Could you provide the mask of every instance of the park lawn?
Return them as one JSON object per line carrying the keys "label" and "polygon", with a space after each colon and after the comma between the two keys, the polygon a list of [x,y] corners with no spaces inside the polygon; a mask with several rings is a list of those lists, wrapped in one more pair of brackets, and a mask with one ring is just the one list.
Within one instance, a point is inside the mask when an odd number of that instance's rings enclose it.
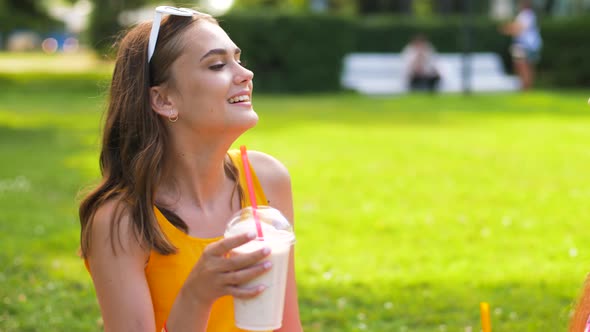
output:
{"label": "park lawn", "polygon": [[[493,331],[564,331],[572,305],[590,265],[590,250],[585,223],[589,218],[590,180],[590,112],[584,92],[541,91],[526,94],[450,95],[419,95],[371,98],[351,94],[271,96],[255,95],[253,101],[260,118],[259,125],[236,142],[274,155],[284,162],[292,174],[297,232],[296,257],[302,322],[306,331],[479,331],[479,303],[486,300],[491,304]],[[71,73],[67,75],[5,75],[0,78],[0,262],[0,331],[100,331],[101,321],[91,281],[77,255],[79,236],[77,209],[80,191],[98,180],[97,155],[106,76]]]}

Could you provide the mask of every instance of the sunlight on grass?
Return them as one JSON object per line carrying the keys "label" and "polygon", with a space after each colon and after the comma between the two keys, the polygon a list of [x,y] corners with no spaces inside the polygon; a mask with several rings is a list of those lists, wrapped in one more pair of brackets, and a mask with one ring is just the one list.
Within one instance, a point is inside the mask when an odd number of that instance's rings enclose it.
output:
{"label": "sunlight on grass", "polygon": [[0,53],[0,73],[16,73],[20,74],[29,72],[42,73],[80,73],[92,71],[95,72],[111,72],[113,66],[112,62],[99,59],[93,52],[83,51],[73,53],[58,53],[54,54],[36,53],[29,52],[25,53]]}
{"label": "sunlight on grass", "polygon": [[29,128],[50,127],[59,128],[63,130],[74,129],[78,131],[88,130],[97,128],[98,123],[93,123],[92,121],[98,122],[97,114],[83,114],[79,113],[73,114],[61,114],[54,112],[35,111],[34,114],[18,113],[4,111],[0,109],[0,122],[3,126],[7,126],[13,128]]}
{"label": "sunlight on grass", "polygon": [[64,165],[65,167],[81,173],[84,177],[91,178],[96,176],[96,174],[99,174],[99,165],[97,161],[97,151],[88,152],[80,153],[70,156],[64,159]]}

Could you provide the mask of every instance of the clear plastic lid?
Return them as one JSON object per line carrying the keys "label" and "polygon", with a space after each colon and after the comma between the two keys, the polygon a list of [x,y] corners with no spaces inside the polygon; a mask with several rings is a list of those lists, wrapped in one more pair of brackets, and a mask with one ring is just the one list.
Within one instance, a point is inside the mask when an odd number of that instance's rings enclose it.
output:
{"label": "clear plastic lid", "polygon": [[[264,240],[278,238],[295,243],[295,237],[292,226],[279,210],[276,209],[269,206],[258,206],[256,210],[256,214],[260,222]],[[252,207],[246,207],[235,213],[231,218],[228,224],[224,236],[226,237],[251,232],[257,233],[257,229]]]}

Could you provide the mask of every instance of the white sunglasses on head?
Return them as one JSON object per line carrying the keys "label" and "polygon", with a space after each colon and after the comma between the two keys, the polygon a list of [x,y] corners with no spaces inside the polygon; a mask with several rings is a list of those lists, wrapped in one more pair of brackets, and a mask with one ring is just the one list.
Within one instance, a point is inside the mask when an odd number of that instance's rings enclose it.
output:
{"label": "white sunglasses on head", "polygon": [[187,8],[179,8],[168,6],[158,6],[155,10],[155,15],[153,20],[149,39],[148,50],[148,63],[150,62],[154,52],[159,32],[162,15],[166,14],[179,16],[190,17],[196,14],[206,15],[195,10]]}

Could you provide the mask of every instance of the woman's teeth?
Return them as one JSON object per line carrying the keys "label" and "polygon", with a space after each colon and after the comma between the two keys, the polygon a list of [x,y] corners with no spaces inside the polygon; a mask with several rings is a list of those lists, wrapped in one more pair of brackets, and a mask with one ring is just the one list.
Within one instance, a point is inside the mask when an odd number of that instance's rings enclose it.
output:
{"label": "woman's teeth", "polygon": [[231,104],[240,102],[249,101],[250,99],[248,95],[242,95],[240,96],[234,97],[229,99],[228,102]]}

